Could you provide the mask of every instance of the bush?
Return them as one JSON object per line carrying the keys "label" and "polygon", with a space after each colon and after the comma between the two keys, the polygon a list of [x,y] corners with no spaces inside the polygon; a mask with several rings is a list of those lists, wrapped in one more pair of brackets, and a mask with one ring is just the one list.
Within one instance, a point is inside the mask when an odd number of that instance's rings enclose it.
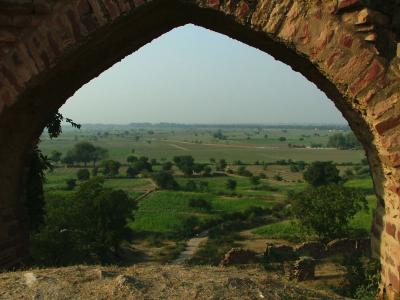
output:
{"label": "bush", "polygon": [[78,180],[82,181],[86,181],[87,180],[90,178],[90,173],[88,169],[80,169],[79,171],[78,169],[77,176]]}
{"label": "bush", "polygon": [[132,216],[132,211],[136,208],[136,204],[124,191],[104,188],[102,179],[96,178],[82,183],[78,190],[70,197],[60,197],[46,200],[46,213],[44,227],[32,237],[32,255],[35,263],[41,265],[65,265],[81,263],[103,263],[112,261],[119,254],[121,242],[132,239],[132,231],[127,226],[127,222]]}
{"label": "bush", "polygon": [[339,171],[335,165],[330,161],[324,162],[320,161],[316,161],[311,164],[303,174],[304,179],[311,185],[315,187],[323,185],[332,184],[336,184],[341,183],[342,179],[339,175]]}
{"label": "bush", "polygon": [[340,185],[334,185],[321,186],[316,188],[310,187],[303,191],[295,194],[291,196],[292,204],[292,212],[303,228],[310,232],[314,232],[322,239],[331,239],[341,237],[348,234],[348,227],[350,219],[358,212],[363,209],[367,209],[367,202],[364,193],[356,189],[346,188]]}
{"label": "bush", "polygon": [[155,182],[159,188],[164,189],[171,190],[175,190],[179,189],[179,185],[178,184],[175,180],[171,173],[164,171],[160,171],[160,172],[153,174],[152,178]]}
{"label": "bush", "polygon": [[229,179],[228,179],[226,183],[226,188],[233,191],[234,190],[236,189],[237,183],[235,180]]}
{"label": "bush", "polygon": [[128,167],[126,172],[127,176],[127,177],[131,178],[135,178],[140,172],[136,168],[132,167]]}
{"label": "bush", "polygon": [[66,182],[66,190],[73,190],[76,186],[76,179],[67,179]]}
{"label": "bush", "polygon": [[210,202],[204,199],[199,198],[189,199],[189,207],[196,208],[197,208],[208,211],[211,210],[212,207]]}

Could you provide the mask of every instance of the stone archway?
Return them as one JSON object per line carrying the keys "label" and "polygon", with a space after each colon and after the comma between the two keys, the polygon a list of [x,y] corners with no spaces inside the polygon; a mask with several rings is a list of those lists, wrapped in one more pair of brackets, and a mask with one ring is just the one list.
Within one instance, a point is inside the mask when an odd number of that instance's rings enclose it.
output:
{"label": "stone archway", "polygon": [[40,135],[48,119],[77,89],[124,57],[160,35],[178,26],[192,23],[230,36],[270,54],[300,72],[328,95],[343,114],[364,146],[371,166],[378,203],[372,231],[372,250],[382,261],[382,282],[388,297],[393,298],[400,293],[400,64],[400,58],[396,56],[396,36],[389,27],[390,18],[382,13],[366,8],[357,0],[159,0],[69,0],[65,1],[27,0],[0,0],[0,236],[0,265],[5,267],[17,264],[27,253],[26,217],[21,205],[24,195],[25,159],[33,141]]}

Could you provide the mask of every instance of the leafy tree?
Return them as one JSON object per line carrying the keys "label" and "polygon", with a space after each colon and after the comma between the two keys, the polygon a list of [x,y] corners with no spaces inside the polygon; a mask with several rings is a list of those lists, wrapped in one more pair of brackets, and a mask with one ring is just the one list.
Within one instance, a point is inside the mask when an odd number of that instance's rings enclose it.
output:
{"label": "leafy tree", "polygon": [[353,132],[350,132],[346,134],[340,133],[335,134],[331,136],[330,136],[328,141],[327,146],[328,147],[336,148],[341,150],[352,149],[361,149],[362,147],[360,143],[357,139]]}
{"label": "leafy tree", "polygon": [[61,161],[62,153],[56,150],[52,151],[52,152],[49,158],[49,159],[54,162],[57,163]]}
{"label": "leafy tree", "polygon": [[323,185],[332,184],[336,184],[342,181],[342,179],[339,175],[339,171],[335,165],[330,161],[324,162],[320,161],[316,161],[311,164],[303,174],[304,179],[311,185],[315,187]]}
{"label": "leafy tree", "polygon": [[146,157],[143,156],[139,158],[138,161],[133,164],[133,168],[134,168],[140,172],[144,172],[144,171],[148,172],[152,172],[153,171],[152,166],[149,162],[149,159]]}
{"label": "leafy tree", "polygon": [[75,161],[79,162],[83,162],[85,167],[86,167],[87,163],[91,161],[96,150],[95,146],[92,144],[88,142],[81,142],[77,144],[76,144],[73,149],[72,151]]}
{"label": "leafy tree", "polygon": [[85,181],[89,179],[90,177],[90,173],[88,169],[79,169],[77,173],[77,176],[78,180],[83,181]]}
{"label": "leafy tree", "polygon": [[286,137],[279,137],[278,141],[279,140],[281,142],[283,142],[287,140]]}
{"label": "leafy tree", "polygon": [[126,172],[127,176],[127,177],[131,178],[135,178],[140,172],[139,170],[133,167],[128,167]]}
{"label": "leafy tree", "polygon": [[211,176],[212,170],[210,166],[205,166],[203,172],[203,176],[207,177]]}
{"label": "leafy tree", "polygon": [[[41,151],[36,145],[41,141],[37,140],[31,151],[29,164],[28,167],[28,172],[25,195],[25,203],[30,221],[30,229],[32,232],[37,230],[43,221],[44,205],[44,198],[43,185],[45,181],[45,172],[52,169],[51,163],[47,156],[43,155]],[[74,123],[71,119],[65,118],[59,113],[57,112],[49,119],[45,127],[51,139],[58,137],[62,132],[61,122],[65,120],[66,122],[71,124],[73,127],[80,128],[79,124]],[[58,153],[54,158],[56,160],[59,158]]]}
{"label": "leafy tree", "polygon": [[75,162],[75,157],[71,150],[70,149],[62,159],[61,161],[68,166],[70,166],[74,164]]}
{"label": "leafy tree", "polygon": [[224,171],[226,168],[227,167],[227,163],[225,159],[220,159],[216,164],[216,170],[220,171]]}
{"label": "leafy tree", "polygon": [[104,188],[102,179],[96,178],[84,182],[70,198],[49,199],[46,208],[45,224],[38,234],[33,236],[33,256],[36,262],[42,265],[64,265],[82,263],[111,262],[113,258],[119,255],[121,242],[132,239],[132,231],[127,225],[128,220],[132,218],[132,211],[136,208],[136,204],[124,191]]}
{"label": "leafy tree", "polygon": [[119,169],[121,166],[122,165],[118,162],[113,160],[102,161],[102,172],[104,175],[113,177],[119,174]]}
{"label": "leafy tree", "polygon": [[195,181],[194,180],[191,180],[187,181],[187,182],[185,186],[185,189],[188,191],[195,191],[197,190],[197,186]]}
{"label": "leafy tree", "polygon": [[67,179],[66,182],[66,189],[69,190],[73,190],[76,186],[76,179]]}
{"label": "leafy tree", "polygon": [[226,183],[226,185],[227,189],[232,190],[232,191],[236,189],[237,186],[237,182],[236,181],[232,179],[228,179]]}
{"label": "leafy tree", "polygon": [[127,157],[127,162],[129,163],[133,163],[137,161],[139,159],[135,156],[131,155]]}
{"label": "leafy tree", "polygon": [[175,156],[173,159],[173,160],[178,168],[183,172],[185,176],[192,176],[195,168],[194,158],[193,157],[189,155],[184,155],[186,156]]}
{"label": "leafy tree", "polygon": [[212,207],[211,203],[208,201],[204,199],[200,198],[189,199],[189,207],[202,209],[203,210],[210,211]]}
{"label": "leafy tree", "polygon": [[216,139],[223,140],[227,140],[227,136],[224,135],[221,130],[219,130],[213,134],[213,137]]}
{"label": "leafy tree", "polygon": [[172,169],[173,165],[173,163],[169,161],[168,161],[164,163],[163,162],[162,169],[162,170],[166,171],[170,171]]}
{"label": "leafy tree", "polygon": [[255,186],[260,184],[260,177],[256,176],[251,176],[250,178],[250,182],[252,185],[256,185]]}
{"label": "leafy tree", "polygon": [[175,190],[179,189],[179,186],[170,172],[163,171],[159,171],[161,172],[154,173],[152,177],[155,182],[160,189]]}
{"label": "leafy tree", "polygon": [[363,209],[367,209],[367,201],[364,194],[359,190],[348,188],[335,184],[331,184],[317,187],[310,187],[303,191],[295,194],[291,197],[292,203],[292,210],[294,215],[302,227],[309,231],[314,232],[322,239],[331,239],[341,237],[347,233],[349,222],[356,213]]}

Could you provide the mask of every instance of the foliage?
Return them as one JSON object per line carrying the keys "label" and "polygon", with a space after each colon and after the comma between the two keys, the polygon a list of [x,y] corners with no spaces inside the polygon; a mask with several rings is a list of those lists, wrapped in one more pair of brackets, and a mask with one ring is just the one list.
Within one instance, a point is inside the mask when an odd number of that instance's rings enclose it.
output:
{"label": "foliage", "polygon": [[226,183],[226,185],[227,189],[232,190],[232,191],[236,189],[237,183],[236,181],[232,179],[228,179]]}
{"label": "foliage", "polygon": [[30,230],[35,231],[41,225],[43,221],[44,205],[44,201],[43,184],[45,181],[45,172],[48,170],[52,170],[52,166],[49,161],[47,157],[43,155],[41,151],[36,147],[34,147],[31,157],[29,172],[27,177],[26,200],[26,205],[30,221]]}
{"label": "foliage", "polygon": [[154,173],[152,177],[153,179],[156,183],[159,188],[164,189],[171,190],[175,190],[179,189],[179,185],[178,184],[175,180],[171,173],[166,171],[159,171],[161,172]]}
{"label": "foliage", "polygon": [[113,257],[118,256],[121,243],[132,238],[132,232],[127,226],[127,220],[132,217],[132,212],[136,207],[136,203],[124,192],[103,187],[103,180],[96,178],[83,183],[71,197],[65,198],[48,199],[46,206],[45,224],[38,233],[33,236],[33,245],[32,252],[34,261],[41,265],[66,265],[80,263],[90,263],[99,261],[103,263],[112,261]]}
{"label": "foliage", "polygon": [[49,159],[54,162],[57,163],[60,161],[61,161],[62,153],[58,151],[54,150],[54,152],[53,150],[49,158]]}
{"label": "foliage", "polygon": [[292,211],[295,217],[303,228],[310,232],[314,232],[322,239],[331,239],[344,236],[348,231],[348,226],[351,219],[358,212],[363,209],[367,209],[367,201],[364,194],[358,190],[344,187],[340,185],[333,184],[314,188],[310,187],[305,190],[295,194],[292,197]]}
{"label": "foliage", "polygon": [[129,163],[133,163],[137,161],[138,159],[136,156],[132,155],[131,155],[127,157],[127,162]]}
{"label": "foliage", "polygon": [[90,178],[90,174],[89,170],[85,168],[86,169],[79,169],[77,173],[77,176],[78,180],[83,181],[88,180]]}
{"label": "foliage", "polygon": [[132,178],[134,178],[140,173],[139,170],[133,167],[128,167],[126,171],[127,177]]}
{"label": "foliage", "polygon": [[189,200],[189,207],[196,208],[197,208],[208,211],[212,209],[212,206],[210,202],[205,199],[199,198],[194,198]]}
{"label": "foliage", "polygon": [[360,252],[350,252],[352,253],[345,254],[343,260],[343,264],[346,269],[346,274],[343,282],[338,292],[344,296],[356,299],[371,300],[376,299],[376,294],[377,296],[380,280],[380,265],[379,261],[368,257],[363,257]]}
{"label": "foliage", "polygon": [[340,133],[335,134],[331,136],[330,136],[328,141],[327,146],[328,147],[336,148],[341,150],[352,149],[361,149],[362,147],[360,143],[357,139],[353,132],[350,132],[346,134]]}
{"label": "foliage", "polygon": [[67,179],[66,182],[66,190],[73,190],[76,186],[76,179]]}
{"label": "foliage", "polygon": [[227,140],[227,136],[223,134],[221,130],[219,130],[213,134],[213,137],[216,139],[223,140]]}
{"label": "foliage", "polygon": [[63,162],[68,164],[72,164],[75,162],[83,162],[85,167],[89,162],[93,162],[93,166],[95,166],[97,161],[106,158],[108,155],[108,151],[103,148],[94,146],[91,142],[81,142],[76,144],[75,144],[73,148],[67,152],[66,156],[64,157]]}
{"label": "foliage", "polygon": [[192,176],[195,168],[194,158],[193,157],[189,155],[184,155],[186,156],[175,156],[173,159],[174,162],[179,169],[183,172],[185,176]]}
{"label": "foliage", "polygon": [[113,160],[105,160],[107,161],[103,161],[101,167],[102,165],[102,172],[104,175],[113,177],[119,174],[119,170],[121,166],[122,165],[118,162]]}
{"label": "foliage", "polygon": [[226,169],[227,165],[227,163],[225,159],[220,159],[220,161],[219,159],[217,163],[216,161],[216,170],[219,171],[224,171]]}
{"label": "foliage", "polygon": [[323,185],[332,184],[336,184],[341,183],[342,179],[339,175],[339,171],[335,165],[330,161],[324,162],[320,161],[316,161],[309,165],[307,169],[303,174],[304,179],[312,186],[317,187]]}

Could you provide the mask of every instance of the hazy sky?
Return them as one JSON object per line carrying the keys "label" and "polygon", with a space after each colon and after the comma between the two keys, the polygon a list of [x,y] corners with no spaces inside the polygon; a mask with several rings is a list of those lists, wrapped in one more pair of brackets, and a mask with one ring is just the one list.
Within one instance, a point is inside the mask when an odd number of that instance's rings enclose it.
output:
{"label": "hazy sky", "polygon": [[173,30],[146,45],[81,88],[62,108],[64,115],[79,123],[113,123],[150,122],[203,123],[345,123],[343,117],[330,100],[314,85],[282,63],[274,60],[271,56],[225,36],[193,25],[188,25]]}

